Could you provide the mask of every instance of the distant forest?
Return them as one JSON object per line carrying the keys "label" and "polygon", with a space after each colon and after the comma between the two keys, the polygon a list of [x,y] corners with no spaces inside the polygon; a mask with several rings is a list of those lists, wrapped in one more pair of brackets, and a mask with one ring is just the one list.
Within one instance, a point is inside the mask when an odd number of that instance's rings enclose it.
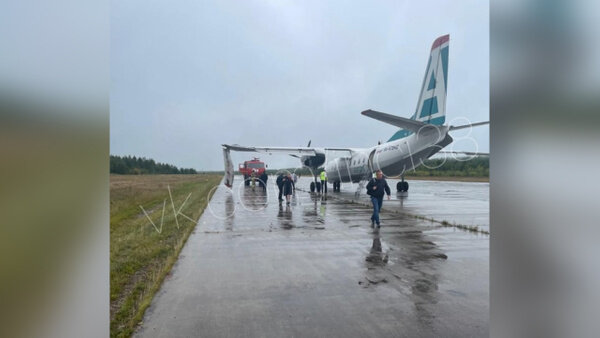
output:
{"label": "distant forest", "polygon": [[[489,157],[483,156],[467,160],[445,159],[430,159],[424,162],[426,164],[418,166],[415,171],[411,170],[406,173],[406,177],[415,176],[448,176],[471,177],[489,177]],[[119,174],[197,174],[198,172],[193,169],[180,169],[173,165],[158,163],[151,159],[147,159],[143,157],[127,156],[123,157],[110,155],[110,173]],[[286,169],[268,169],[267,172],[270,175],[282,170],[288,170],[304,176],[310,175],[310,171],[306,168],[290,168]],[[223,171],[211,171],[207,173],[223,174]],[[236,170],[235,174],[240,174]]]}
{"label": "distant forest", "polygon": [[416,168],[415,171],[409,171],[406,176],[451,176],[474,177],[489,177],[489,156],[483,156],[481,157],[476,157],[466,160],[468,159],[431,159],[424,161],[424,164]]}
{"label": "distant forest", "polygon": [[197,174],[196,169],[186,168],[177,168],[176,166],[168,164],[156,162],[152,159],[147,159],[144,157],[126,156],[122,157],[118,156],[110,155],[110,173],[115,174],[129,174],[133,175],[148,174]]}

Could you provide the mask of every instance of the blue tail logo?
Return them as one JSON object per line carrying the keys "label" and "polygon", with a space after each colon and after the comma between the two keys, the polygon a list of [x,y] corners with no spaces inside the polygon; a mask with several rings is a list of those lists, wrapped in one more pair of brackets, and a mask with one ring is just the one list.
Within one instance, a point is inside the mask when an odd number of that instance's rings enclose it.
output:
{"label": "blue tail logo", "polygon": [[[449,35],[445,35],[438,38],[433,42],[420,93],[416,109],[411,119],[436,125],[443,125],[445,122],[446,101],[448,69]],[[388,141],[388,142],[406,137],[413,132],[403,129],[399,129]]]}

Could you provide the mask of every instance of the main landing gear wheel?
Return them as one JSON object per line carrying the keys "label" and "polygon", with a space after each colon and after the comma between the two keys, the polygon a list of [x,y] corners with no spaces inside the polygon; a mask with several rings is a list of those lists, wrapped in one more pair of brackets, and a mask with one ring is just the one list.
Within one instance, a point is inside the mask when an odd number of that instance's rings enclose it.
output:
{"label": "main landing gear wheel", "polygon": [[409,188],[409,186],[408,182],[404,181],[402,181],[397,183],[397,191],[400,192],[407,192]]}
{"label": "main landing gear wheel", "polygon": [[244,175],[244,180],[245,180],[244,182],[245,186],[249,186],[250,184],[250,180],[249,178],[251,177]]}
{"label": "main landing gear wheel", "polygon": [[310,185],[310,192],[315,192],[315,182],[311,182]]}
{"label": "main landing gear wheel", "polygon": [[342,182],[334,181],[333,184],[333,188],[334,192],[338,192],[340,191],[341,183]]}

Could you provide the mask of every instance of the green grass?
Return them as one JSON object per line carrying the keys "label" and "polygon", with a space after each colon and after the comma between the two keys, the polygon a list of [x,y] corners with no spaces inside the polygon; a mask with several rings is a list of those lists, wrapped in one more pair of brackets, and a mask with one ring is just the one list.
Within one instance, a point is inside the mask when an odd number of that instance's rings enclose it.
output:
{"label": "green grass", "polygon": [[[128,337],[133,333],[137,324],[142,320],[144,312],[151,302],[154,295],[178,258],[179,253],[196,224],[180,214],[197,221],[207,205],[210,190],[219,184],[222,176],[214,175],[111,175],[110,192],[110,301],[111,337]],[[171,189],[174,206],[177,211],[189,194],[192,193],[177,218],[180,227],[178,229],[167,186]],[[151,224],[140,207],[141,204],[159,230],[165,201],[163,228],[160,234]]]}

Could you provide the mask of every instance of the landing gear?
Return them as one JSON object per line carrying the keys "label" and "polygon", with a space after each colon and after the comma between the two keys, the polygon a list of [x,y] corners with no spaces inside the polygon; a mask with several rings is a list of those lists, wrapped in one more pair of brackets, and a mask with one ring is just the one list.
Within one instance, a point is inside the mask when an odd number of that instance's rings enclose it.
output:
{"label": "landing gear", "polygon": [[315,192],[315,182],[311,182],[310,185],[310,190],[311,194],[313,192]]}
{"label": "landing gear", "polygon": [[244,175],[244,182],[245,186],[249,186],[250,184],[250,176]]}
{"label": "landing gear", "polygon": [[407,192],[409,188],[409,186],[408,182],[404,181],[404,177],[402,177],[402,181],[398,182],[397,185],[397,191],[400,192]]}
{"label": "landing gear", "polygon": [[340,190],[341,184],[342,183],[338,181],[334,181],[333,184],[333,191],[335,192],[339,192]]}

